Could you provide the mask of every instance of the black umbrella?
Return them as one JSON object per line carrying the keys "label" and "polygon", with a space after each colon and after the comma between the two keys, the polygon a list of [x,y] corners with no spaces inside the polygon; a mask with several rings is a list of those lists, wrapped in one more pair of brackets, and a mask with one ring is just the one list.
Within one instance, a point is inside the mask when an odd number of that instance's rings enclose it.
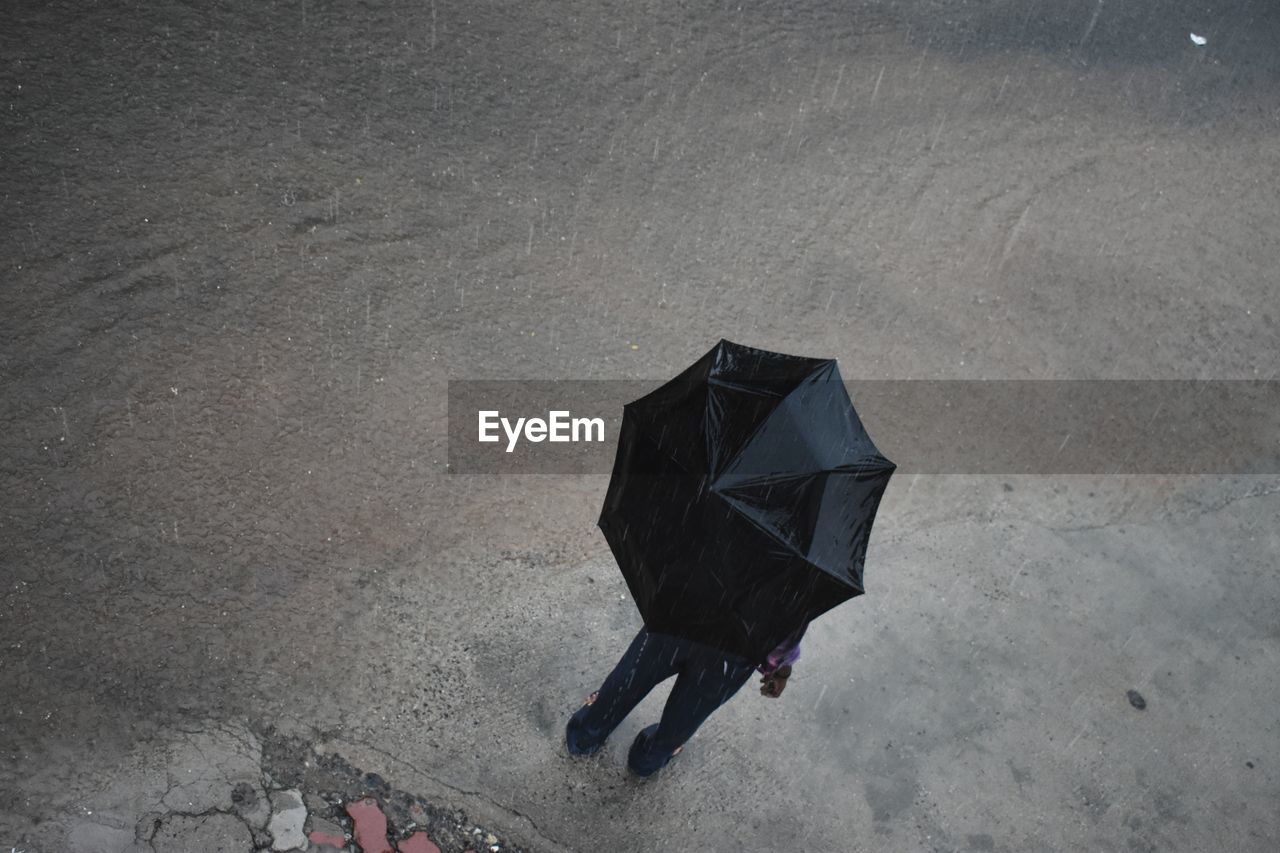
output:
{"label": "black umbrella", "polygon": [[599,522],[648,628],[720,647],[759,662],[800,624],[863,592],[864,559],[875,514],[895,465],[878,452],[858,418],[834,360],[795,357],[722,341],[672,381],[625,407],[613,473]]}

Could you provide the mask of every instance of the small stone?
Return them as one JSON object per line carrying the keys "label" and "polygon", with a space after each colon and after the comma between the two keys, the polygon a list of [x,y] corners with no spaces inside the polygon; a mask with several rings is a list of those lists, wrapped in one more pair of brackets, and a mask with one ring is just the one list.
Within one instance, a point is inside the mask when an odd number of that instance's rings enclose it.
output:
{"label": "small stone", "polygon": [[1135,689],[1129,689],[1126,694],[1129,702],[1135,709],[1142,710],[1146,709],[1146,701],[1142,695]]}
{"label": "small stone", "polygon": [[303,830],[307,815],[300,791],[295,789],[273,792],[270,798],[273,812],[267,827],[272,839],[272,850],[279,851],[304,850],[309,842]]}
{"label": "small stone", "polygon": [[1247,768],[1253,769],[1255,765],[1252,761],[1246,761],[1245,764]]}
{"label": "small stone", "polygon": [[493,845],[497,843],[498,840],[496,836],[491,833],[485,834],[485,843],[489,845]]}

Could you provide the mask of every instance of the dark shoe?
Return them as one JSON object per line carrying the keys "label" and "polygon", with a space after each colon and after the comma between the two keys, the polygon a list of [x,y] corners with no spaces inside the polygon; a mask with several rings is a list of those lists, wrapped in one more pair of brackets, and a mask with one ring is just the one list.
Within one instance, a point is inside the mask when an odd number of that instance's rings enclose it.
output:
{"label": "dark shoe", "polygon": [[588,756],[594,754],[604,747],[604,738],[597,743],[592,743],[581,733],[589,707],[598,699],[598,692],[594,692],[588,698],[586,702],[571,718],[566,727],[566,745],[569,752],[577,756]]}
{"label": "dark shoe", "polygon": [[652,775],[661,769],[683,750],[683,746],[678,747],[668,755],[662,756],[655,756],[651,754],[650,746],[652,738],[658,729],[658,724],[653,724],[642,730],[636,737],[628,753],[628,770],[642,779]]}

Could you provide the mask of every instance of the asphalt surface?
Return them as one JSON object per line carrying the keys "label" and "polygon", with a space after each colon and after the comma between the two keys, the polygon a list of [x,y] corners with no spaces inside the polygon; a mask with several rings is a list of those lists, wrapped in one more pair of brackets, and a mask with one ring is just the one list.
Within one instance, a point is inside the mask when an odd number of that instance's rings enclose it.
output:
{"label": "asphalt surface", "polygon": [[466,378],[665,379],[722,339],[839,360],[846,378],[1272,379],[1280,366],[1275,270],[1280,266],[1280,12],[1274,3],[928,2],[776,3],[295,3],[56,3],[14,11],[2,33],[0,405],[0,847],[45,851],[109,849],[156,803],[115,790],[111,833],[93,831],[92,803],[136,756],[187,731],[276,729],[448,807],[480,810],[530,850],[1275,850],[1280,844],[1277,477],[905,476],[890,484],[868,555],[867,594],[814,624],[789,691],[775,703],[747,690],[719,712],[660,777],[639,785],[622,773],[626,744],[661,708],[653,694],[596,760],[572,761],[562,749],[563,723],[619,656],[640,621],[596,524],[605,476],[458,476],[446,470],[446,382]]}

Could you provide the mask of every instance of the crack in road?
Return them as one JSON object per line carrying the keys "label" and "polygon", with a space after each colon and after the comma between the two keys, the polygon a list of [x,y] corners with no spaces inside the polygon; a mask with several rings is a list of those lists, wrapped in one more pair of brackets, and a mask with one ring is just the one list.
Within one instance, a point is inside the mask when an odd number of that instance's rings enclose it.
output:
{"label": "crack in road", "polygon": [[482,792],[468,790],[443,781],[431,773],[400,757],[387,752],[369,743],[357,741],[357,744],[392,761],[403,765],[424,776],[444,788],[462,795],[473,797],[484,801],[500,811],[524,821],[541,837],[563,849],[571,849],[565,844],[547,833],[528,815],[513,807],[502,804]]}
{"label": "crack in road", "polygon": [[229,810],[215,807],[198,812],[186,812],[178,810],[171,810],[153,820],[150,834],[143,840],[155,852],[155,837],[165,825],[175,818],[186,818],[204,820],[217,815],[225,815],[231,817],[244,825],[249,834],[250,839],[256,841],[257,831],[249,824],[248,820],[233,809]]}

